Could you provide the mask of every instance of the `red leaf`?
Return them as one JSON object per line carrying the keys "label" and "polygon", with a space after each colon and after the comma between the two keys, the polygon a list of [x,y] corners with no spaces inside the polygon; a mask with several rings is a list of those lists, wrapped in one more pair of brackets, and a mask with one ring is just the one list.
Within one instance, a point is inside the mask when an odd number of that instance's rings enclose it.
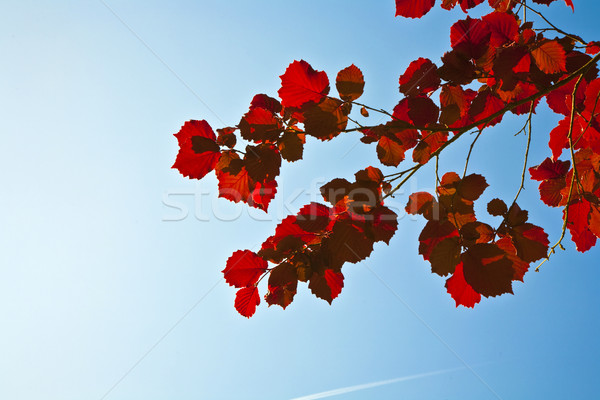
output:
{"label": "red leaf", "polygon": [[453,49],[452,51],[445,53],[442,59],[443,65],[438,70],[438,75],[443,79],[454,85],[458,85],[469,84],[476,77],[474,64],[469,59],[467,56]]}
{"label": "red leaf", "polygon": [[432,268],[432,272],[442,276],[454,273],[456,265],[461,261],[461,246],[459,237],[450,237],[442,240],[433,247],[428,257]]}
{"label": "red leaf", "polygon": [[564,148],[568,148],[568,134],[570,123],[570,118],[566,116],[563,120],[559,121],[558,126],[553,129],[550,133],[549,147],[552,151],[552,159],[557,160],[560,156]]}
{"label": "red leaf", "polygon": [[195,179],[200,179],[215,168],[221,154],[219,147],[216,142],[216,136],[209,124],[204,120],[192,120],[186,122],[178,133],[174,135],[177,138],[180,149],[175,162],[172,167],[178,170],[183,176]]}
{"label": "red leaf", "polygon": [[456,302],[456,308],[460,305],[465,307],[472,308],[481,301],[481,295],[474,290],[465,280],[464,276],[462,263],[459,263],[455,268],[454,274],[446,280],[446,284],[445,284],[447,291]]}
{"label": "red leaf", "polygon": [[453,49],[463,54],[469,58],[478,59],[484,55],[488,48],[491,35],[491,33],[486,23],[479,19],[473,19],[467,16],[466,20],[458,20],[451,28],[451,45]]}
{"label": "red leaf", "polygon": [[326,241],[328,248],[331,249],[331,266],[335,268],[340,268],[345,262],[356,263],[365,259],[372,253],[374,241],[368,238],[363,230],[357,226],[353,224],[351,220],[347,219],[337,220],[334,226],[329,237],[323,241]]}
{"label": "red leaf", "polygon": [[277,182],[274,180],[263,183],[257,182],[254,188],[251,192],[248,200],[248,204],[253,207],[261,209],[266,212],[268,210],[268,206],[275,196],[277,192]]}
{"label": "red leaf", "polygon": [[460,126],[465,125],[468,119],[468,112],[471,103],[478,93],[470,89],[465,91],[461,86],[454,86],[447,84],[442,87],[440,95],[440,102],[442,110],[440,118],[440,122],[449,126]]}
{"label": "red leaf", "polygon": [[439,114],[439,108],[430,98],[423,96],[416,97],[409,97],[402,99],[393,111],[393,117],[401,121],[409,120],[415,125],[423,127],[436,122]]}
{"label": "red leaf", "polygon": [[507,206],[505,202],[499,199],[493,199],[488,203],[487,208],[489,214],[493,216],[501,216],[505,214],[508,210]]}
{"label": "red leaf", "polygon": [[[549,5],[555,1],[557,0],[533,0],[534,3]],[[573,12],[574,10],[574,6],[572,2],[572,0],[565,0],[566,5],[572,8]]]}
{"label": "red leaf", "polygon": [[495,296],[505,293],[512,293],[512,281],[514,273],[511,262],[504,257],[504,253],[496,244],[476,244],[468,249],[461,257],[464,269],[464,276],[467,283],[477,292],[486,297]]}
{"label": "red leaf", "polygon": [[490,46],[498,48],[505,44],[513,42],[517,37],[519,28],[519,24],[516,18],[513,14],[502,12],[493,12],[483,17],[483,21],[487,24],[491,33],[490,42]]}
{"label": "red leaf", "polygon": [[279,265],[272,270],[269,277],[268,284],[269,291],[265,298],[269,306],[275,304],[279,305],[284,309],[292,302],[297,290],[297,286],[298,280],[296,270],[293,265],[286,262]]}
{"label": "red leaf", "polygon": [[513,9],[516,4],[517,4],[515,0],[488,0],[489,5],[497,11],[500,12],[506,12]]}
{"label": "red leaf", "polygon": [[546,257],[549,243],[548,236],[543,229],[535,225],[529,223],[525,223],[514,227],[509,230],[510,235],[518,256],[522,260],[529,263]]}
{"label": "red leaf", "polygon": [[365,83],[363,75],[360,69],[353,64],[352,65],[340,71],[337,76],[336,81],[336,86],[342,100],[349,101],[353,101],[359,98],[363,92]]}
{"label": "red leaf", "polygon": [[329,224],[334,210],[331,208],[318,203],[313,202],[301,208],[296,217],[296,224],[302,229],[308,232],[317,232],[325,230]]}
{"label": "red leaf", "polygon": [[274,179],[279,175],[281,163],[281,157],[276,146],[269,144],[262,144],[257,146],[252,146],[248,145],[246,148],[246,153],[244,157],[244,164],[250,178],[257,182],[261,182],[270,181]]}
{"label": "red leaf", "polygon": [[[546,100],[550,108],[555,112],[566,116],[570,115],[570,111],[572,103],[572,94],[577,80],[572,80],[572,81],[552,91],[546,96]],[[583,102],[585,98],[585,93],[587,85],[587,81],[583,80],[580,83],[576,96],[576,106],[579,107]]]}
{"label": "red leaf", "polygon": [[427,94],[438,89],[440,85],[440,79],[437,73],[437,67],[428,58],[419,58],[411,63],[403,75],[399,76],[400,92],[401,92],[408,96],[416,96],[422,94]]}
{"label": "red leaf", "polygon": [[305,119],[304,126],[306,134],[313,136],[321,140],[329,140],[337,136],[346,128],[348,120],[348,103],[344,103],[337,99],[331,98],[327,98],[320,103],[307,106],[303,114]]}
{"label": "red leaf", "polygon": [[[433,219],[438,220],[439,218],[439,208],[437,204],[437,200],[431,194],[427,192],[418,192],[410,195],[409,200],[404,210],[409,214],[415,215],[419,214],[423,215],[426,219],[431,220]],[[436,211],[438,215],[435,215],[434,211]],[[434,210],[434,207],[438,209]]]}
{"label": "red leaf", "polygon": [[532,179],[541,181],[539,188],[541,199],[544,203],[550,206],[556,206],[561,205],[563,197],[561,192],[566,186],[566,175],[570,168],[570,161],[554,161],[547,157],[540,165],[529,169]]}
{"label": "red leaf", "polygon": [[276,99],[269,96],[265,94],[256,94],[251,102],[250,110],[257,108],[262,108],[270,111],[276,114],[282,112],[282,106],[280,102]]}
{"label": "red leaf", "polygon": [[401,16],[409,18],[420,18],[430,11],[435,4],[435,0],[396,0],[396,16]]}
{"label": "red leaf", "polygon": [[430,159],[432,154],[440,148],[443,144],[447,142],[448,138],[448,132],[429,132],[419,143],[413,152],[413,160],[418,163],[423,164],[427,163]]}
{"label": "red leaf", "polygon": [[237,141],[237,139],[234,133],[236,129],[229,127],[220,129],[216,129],[218,134],[216,143],[220,146],[226,146],[233,150]]}
{"label": "red leaf", "polygon": [[524,275],[528,271],[529,267],[529,263],[524,261],[518,257],[516,248],[509,237],[504,237],[497,241],[496,240],[496,244],[501,250],[505,251],[507,259],[511,261],[514,273],[513,280],[517,280],[523,282]]}
{"label": "red leaf", "polygon": [[397,214],[388,208],[383,206],[378,206],[373,212],[373,221],[371,229],[374,241],[382,241],[389,245],[390,240],[394,235],[398,227]]}
{"label": "red leaf", "polygon": [[278,148],[282,158],[289,162],[293,162],[302,159],[303,155],[303,151],[305,142],[305,134],[300,131],[291,130],[287,129],[278,141]]}
{"label": "red leaf", "polygon": [[[503,109],[505,105],[503,101],[496,96],[491,90],[485,90],[478,93],[471,105],[469,112],[472,121],[476,122],[481,121],[493,115]],[[483,123],[478,126],[480,128],[484,126],[492,126],[500,122],[502,118],[502,114],[489,122]]]}
{"label": "red leaf", "polygon": [[309,102],[319,103],[329,92],[329,81],[325,72],[321,71],[315,71],[305,60],[291,62],[283,75],[280,76],[282,83],[282,87],[278,92],[279,96],[282,100],[283,107],[294,107],[299,108]]}
{"label": "red leaf", "polygon": [[540,46],[532,50],[531,54],[540,70],[547,74],[552,74],[560,72],[567,72],[566,65],[566,54],[564,48],[556,41],[547,41]]}
{"label": "red leaf", "polygon": [[330,269],[326,269],[324,275],[325,279],[331,291],[331,296],[334,300],[341,292],[344,285],[344,275],[340,272],[335,272]]}
{"label": "red leaf", "polygon": [[383,136],[379,139],[376,150],[379,159],[383,165],[392,166],[398,166],[405,158],[405,154],[406,150],[400,141],[394,138],[386,136]]}
{"label": "red leaf", "polygon": [[242,137],[247,140],[257,142],[266,141],[275,142],[283,131],[283,125],[281,121],[272,111],[260,107],[256,107],[251,109],[248,113],[243,116],[239,124],[240,132]]}
{"label": "red leaf", "polygon": [[596,41],[590,41],[586,46],[586,53],[592,55],[594,55],[600,52],[600,42]]}
{"label": "red leaf", "polygon": [[236,174],[225,172],[220,173],[217,175],[218,181],[219,196],[227,199],[236,203],[242,201],[247,202],[251,193],[250,187],[251,183],[247,172],[245,168],[243,168]]}
{"label": "red leaf", "polygon": [[252,251],[247,250],[241,251],[241,250],[233,253],[231,257],[227,260],[226,266],[223,272],[226,282],[230,285],[239,288],[250,286],[256,284],[258,280],[267,269],[267,262]]}
{"label": "red leaf", "polygon": [[[581,252],[585,252],[592,248],[596,243],[597,237],[589,230],[589,218],[591,210],[591,206],[589,202],[585,200],[578,200],[568,205],[568,212],[567,227],[571,234],[572,240],[576,245],[576,249]],[[566,208],[562,215],[566,214]]]}
{"label": "red leaf", "polygon": [[335,272],[330,269],[326,269],[322,275],[314,271],[310,278],[309,287],[312,293],[316,296],[327,301],[330,304],[340,293],[343,287],[343,274],[340,272]]}
{"label": "red leaf", "polygon": [[235,301],[235,307],[238,312],[244,317],[249,318],[255,313],[257,307],[260,303],[260,298],[257,287],[253,286],[243,288],[237,291]]}

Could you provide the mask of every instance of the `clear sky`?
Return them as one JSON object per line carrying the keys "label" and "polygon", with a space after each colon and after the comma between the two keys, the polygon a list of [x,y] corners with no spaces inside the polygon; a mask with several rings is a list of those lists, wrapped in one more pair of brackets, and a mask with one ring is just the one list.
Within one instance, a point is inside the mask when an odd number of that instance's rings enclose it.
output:
{"label": "clear sky", "polygon": [[[238,249],[256,249],[281,219],[316,197],[315,187],[336,177],[351,178],[354,172],[369,165],[379,166],[373,145],[360,144],[358,134],[345,134],[326,144],[309,139],[303,161],[283,166],[279,193],[267,215],[218,198],[214,176],[199,182],[187,180],[170,168],[178,150],[173,135],[187,119],[206,119],[214,128],[236,124],[255,93],[277,94],[282,72],[294,59],[304,59],[333,78],[337,71],[353,63],[362,68],[367,82],[363,102],[390,110],[400,99],[396,82],[411,60],[423,55],[437,62],[449,45],[449,26],[464,14],[437,9],[418,22],[394,17],[393,0],[213,1],[25,0],[0,3],[0,279],[0,398],[57,400],[96,399],[313,399],[336,395],[341,399],[538,399],[591,398],[597,394],[600,365],[599,248],[580,255],[570,243],[537,273],[528,272],[523,283],[514,283],[515,295],[483,300],[475,309],[456,309],[443,284],[417,253],[417,238],[424,221],[401,215],[399,231],[388,246],[379,243],[366,262],[344,266],[345,288],[332,307],[317,298],[301,283],[294,302],[286,311],[263,304],[249,321],[233,310],[234,289],[223,282],[221,271],[229,254]],[[523,121],[513,117],[481,136],[469,170],[485,174],[490,185],[481,202],[499,196],[511,201],[518,186],[525,138],[515,135]],[[560,1],[547,10],[552,22],[589,40],[600,39],[598,2],[575,0],[575,14]],[[554,242],[560,234],[561,213],[541,205],[535,182],[529,182],[520,202],[534,223],[544,226]],[[534,121],[532,166],[548,157],[547,135],[559,118],[541,106]],[[462,170],[468,137],[441,159],[441,171]],[[411,190],[433,190],[431,169],[426,168],[410,185]],[[388,204],[401,210],[408,196],[406,191]]]}

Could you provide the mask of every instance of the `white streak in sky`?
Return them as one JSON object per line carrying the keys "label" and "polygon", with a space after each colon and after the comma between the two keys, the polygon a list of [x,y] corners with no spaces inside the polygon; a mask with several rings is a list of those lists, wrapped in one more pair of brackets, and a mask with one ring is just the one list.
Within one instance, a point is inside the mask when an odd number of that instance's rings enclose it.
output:
{"label": "white streak in sky", "polygon": [[464,370],[466,367],[457,367],[459,368],[448,369],[412,375],[386,380],[352,386],[317,393],[295,398],[290,400],[313,400],[325,398],[353,392],[372,388],[391,384],[401,382],[419,379]]}

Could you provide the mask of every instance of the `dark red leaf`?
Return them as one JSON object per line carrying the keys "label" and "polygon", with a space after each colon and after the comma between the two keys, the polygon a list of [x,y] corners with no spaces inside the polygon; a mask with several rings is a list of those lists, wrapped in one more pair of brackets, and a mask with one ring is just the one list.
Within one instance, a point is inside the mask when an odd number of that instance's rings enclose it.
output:
{"label": "dark red leaf", "polygon": [[373,249],[374,241],[366,236],[365,232],[355,225],[348,219],[343,219],[336,222],[332,230],[330,235],[327,239],[327,244],[331,250],[331,265],[335,268],[340,268],[345,262],[356,263],[365,259],[370,255]]}
{"label": "dark red leaf", "polygon": [[493,199],[488,203],[487,208],[489,214],[493,216],[501,216],[505,214],[508,210],[507,206],[505,202],[499,199]]}
{"label": "dark red leaf", "polygon": [[309,287],[312,293],[316,296],[327,301],[330,305],[340,292],[343,287],[343,274],[340,272],[335,272],[330,269],[327,269],[321,274],[314,272],[310,278]]}
{"label": "dark red leaf", "polygon": [[248,113],[243,116],[239,124],[240,132],[242,137],[247,140],[257,142],[266,141],[275,142],[283,131],[283,125],[281,121],[272,111],[260,107],[256,107],[251,109]]}
{"label": "dark red leaf", "polygon": [[317,232],[325,230],[332,218],[333,209],[324,205],[313,202],[301,208],[296,217],[296,224],[302,229],[308,232]]}
{"label": "dark red leaf", "polygon": [[[490,90],[485,90],[478,93],[471,105],[469,112],[471,120],[476,122],[481,121],[495,114],[503,109],[505,105],[503,101],[499,98]],[[492,126],[500,122],[502,118],[502,115],[500,115],[489,122],[481,124],[477,127]]]}
{"label": "dark red leaf", "polygon": [[305,108],[304,115],[305,119],[304,124],[306,134],[313,136],[321,140],[329,140],[340,134],[346,127],[348,120],[348,110],[346,107],[348,104],[333,98],[327,98],[319,104],[310,105]]}
{"label": "dark red leaf", "polygon": [[461,256],[461,247],[459,237],[451,237],[442,240],[433,247],[428,257],[432,268],[432,272],[441,276],[445,276],[454,272],[456,265],[460,262]]}
{"label": "dark red leaf", "polygon": [[276,146],[269,144],[263,144],[256,146],[247,145],[246,152],[244,159],[246,169],[250,178],[257,182],[271,181],[276,178],[279,174],[281,163],[281,157]]}
{"label": "dark red leaf", "polygon": [[270,111],[276,114],[280,113],[282,110],[282,106],[280,102],[276,99],[269,96],[265,94],[258,94],[254,96],[251,102],[250,109],[251,110],[255,108],[262,108]]}
{"label": "dark red leaf", "polygon": [[471,62],[467,56],[453,49],[452,51],[445,53],[441,60],[443,64],[438,70],[438,76],[454,85],[459,85],[468,84],[475,79],[475,65]]}
{"label": "dark red leaf", "polygon": [[282,263],[274,268],[270,273],[268,284],[269,291],[265,297],[265,299],[269,305],[277,304],[284,309],[292,302],[297,290],[298,276],[297,278],[296,268],[289,263]]}
{"label": "dark red leaf", "polygon": [[438,89],[440,85],[440,79],[437,73],[437,67],[428,58],[419,58],[411,63],[403,75],[399,76],[400,92],[401,92],[408,96],[415,96],[423,94],[428,94]]}
{"label": "dark red leaf", "polygon": [[305,134],[299,131],[293,130],[286,130],[277,143],[278,147],[281,157],[287,161],[292,162],[302,159],[305,140]]}
{"label": "dark red leaf", "polygon": [[468,249],[461,257],[464,269],[464,276],[467,283],[477,292],[486,297],[495,296],[505,293],[512,293],[512,281],[514,273],[511,262],[503,255],[505,254],[496,244],[476,244]]}
{"label": "dark red leaf", "polygon": [[467,16],[466,20],[458,20],[451,28],[451,33],[450,35],[452,48],[458,52],[472,59],[478,59],[484,55],[489,45],[491,34],[489,27],[486,23],[479,19],[473,19]]}
{"label": "dark red leaf", "polygon": [[365,83],[363,75],[360,69],[353,64],[352,65],[340,71],[337,76],[336,81],[336,87],[340,95],[340,98],[346,101],[353,101],[359,98],[363,92]]}
{"label": "dark red leaf", "polygon": [[493,12],[483,17],[483,20],[487,25],[491,33],[489,45],[493,47],[498,48],[506,44],[514,41],[517,37],[519,29],[519,24],[515,16],[515,15],[503,12]]}
{"label": "dark red leaf", "polygon": [[[372,225],[370,228],[370,232],[372,232],[372,237],[374,241],[382,241],[388,244],[398,228],[397,214],[385,206],[377,206],[372,213],[373,220]],[[369,232],[367,230],[367,234],[370,238]]]}

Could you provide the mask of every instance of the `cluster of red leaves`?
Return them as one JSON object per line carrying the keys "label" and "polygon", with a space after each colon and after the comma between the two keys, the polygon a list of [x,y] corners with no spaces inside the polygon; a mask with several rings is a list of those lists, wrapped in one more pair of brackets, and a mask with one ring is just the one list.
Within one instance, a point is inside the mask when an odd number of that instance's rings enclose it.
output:
{"label": "cluster of red leaves", "polygon": [[521,281],[531,262],[546,257],[549,243],[548,237],[541,228],[527,222],[528,214],[515,203],[509,208],[502,200],[494,199],[487,206],[490,215],[502,217],[502,222],[496,229],[476,219],[474,208],[474,203],[488,186],[483,176],[473,174],[461,178],[454,172],[444,175],[437,189],[437,198],[426,192],[412,193],[405,210],[411,214],[419,214],[428,220],[419,238],[419,252],[431,265],[432,272],[442,276],[452,275],[446,280],[446,289],[458,305],[472,307],[481,300],[481,296],[496,296],[506,293],[512,293],[512,281]]}
{"label": "cluster of red leaves", "polygon": [[[396,6],[396,16],[401,16],[409,18],[421,18],[431,10],[435,4],[435,0],[395,0]],[[442,0],[441,7],[447,10],[453,9],[456,5],[460,5],[461,9],[466,13],[470,9],[484,2],[486,0]],[[512,0],[488,0],[489,5],[497,11],[504,12],[511,10],[518,4],[518,1]],[[534,3],[549,5],[557,0],[533,0]],[[574,11],[574,6],[571,0],[564,0],[566,4]]]}
{"label": "cluster of red leaves", "polygon": [[[176,135],[181,149],[173,166],[184,176],[199,180],[214,169],[219,182],[219,196],[235,202],[244,202],[249,205],[266,211],[277,190],[276,178],[279,174],[282,160],[293,162],[302,159],[306,133],[321,140],[329,140],[338,135],[346,128],[352,104],[363,92],[364,80],[361,71],[353,65],[340,71],[335,81],[341,99],[329,97],[329,80],[325,72],[315,70],[306,62],[302,60],[291,63],[281,78],[282,86],[278,93],[281,101],[263,94],[255,95],[249,109],[236,127],[229,127],[217,130],[217,137],[206,121],[187,121]],[[236,133],[248,143],[243,151],[234,149],[238,140]]]}
{"label": "cluster of red leaves", "polygon": [[[600,233],[600,78],[589,81],[584,74],[575,92],[575,84],[570,84],[571,92],[555,91],[548,96],[548,104],[555,112],[566,116],[551,132],[549,146],[552,151],[552,157],[544,160],[540,165],[530,168],[531,178],[540,182],[539,189],[541,200],[550,207],[564,207],[563,214],[573,241],[580,252],[586,252],[595,245]],[[564,150],[573,148],[572,162],[558,160]]]}
{"label": "cluster of red leaves", "polygon": [[[385,187],[381,170],[370,167],[355,174],[355,183],[342,179],[335,179],[321,188],[322,197],[331,205],[312,203],[305,206],[295,215],[288,216],[276,227],[275,234],[267,239],[257,254],[248,250],[235,252],[229,259],[223,272],[228,283],[239,289],[236,295],[235,307],[242,316],[251,317],[260,301],[257,285],[261,278],[268,275],[268,292],[264,297],[269,305],[277,304],[285,309],[294,299],[299,281],[308,283],[308,287],[314,295],[331,303],[340,293],[344,284],[342,266],[346,263],[356,263],[368,257],[372,252],[374,243],[381,241],[389,243],[397,228],[397,215],[383,204],[382,195]],[[268,262],[275,264],[274,268],[268,268]]]}
{"label": "cluster of red leaves", "polygon": [[[241,202],[266,211],[275,194],[282,160],[293,162],[302,158],[307,135],[326,142],[344,132],[360,130],[363,143],[376,143],[376,153],[382,165],[396,167],[411,153],[416,167],[426,163],[460,135],[474,128],[481,130],[500,122],[507,111],[520,115],[533,112],[544,96],[553,112],[566,116],[550,134],[552,157],[530,170],[532,179],[540,181],[541,199],[551,207],[564,207],[565,222],[579,251],[587,251],[600,235],[600,127],[599,112],[600,83],[596,66],[600,45],[596,41],[577,47],[575,37],[549,38],[533,30],[533,23],[522,23],[515,13],[516,0],[487,0],[493,11],[482,17],[459,20],[450,28],[450,50],[443,55],[439,65],[424,57],[411,62],[399,79],[399,91],[403,97],[383,124],[347,129],[353,105],[361,105],[360,114],[368,119],[368,107],[355,102],[363,93],[365,83],[362,71],[353,64],[337,73],[335,84],[339,97],[331,96],[329,77],[302,60],[292,62],[280,77],[279,100],[264,94],[256,95],[238,125],[213,131],[206,121],[187,121],[176,135],[180,148],[174,167],[185,176],[198,180],[214,170],[219,183],[219,196],[235,202]],[[371,167],[357,173],[355,182],[336,178],[321,188],[324,199],[331,205],[312,203],[282,221],[258,253],[238,250],[230,257],[223,272],[228,283],[238,288],[234,307],[244,316],[251,317],[260,301],[258,282],[268,275],[267,303],[288,307],[296,293],[298,281],[306,282],[314,295],[330,302],[339,295],[343,286],[342,265],[347,262],[355,263],[368,257],[377,241],[389,242],[397,227],[396,215],[383,205],[383,195],[392,189],[379,170]],[[424,216],[428,221],[420,237],[420,254],[431,263],[433,273],[448,277],[446,287],[457,305],[472,307],[483,297],[512,293],[512,281],[522,280],[531,262],[547,257],[548,239],[542,229],[527,222],[527,212],[496,199],[488,204],[489,214],[503,218],[497,229],[475,219],[473,204],[488,185],[479,174],[462,177],[450,172],[443,178],[436,195],[416,193],[411,196],[406,211]],[[431,10],[436,0],[396,0],[396,15],[418,19]],[[465,13],[485,0],[442,0],[441,7],[449,10],[459,5]],[[564,149],[574,149],[571,162],[558,160]],[[536,3],[548,5],[556,0],[532,0]],[[571,0],[564,2],[573,9]],[[241,142],[246,148],[236,149]]]}

